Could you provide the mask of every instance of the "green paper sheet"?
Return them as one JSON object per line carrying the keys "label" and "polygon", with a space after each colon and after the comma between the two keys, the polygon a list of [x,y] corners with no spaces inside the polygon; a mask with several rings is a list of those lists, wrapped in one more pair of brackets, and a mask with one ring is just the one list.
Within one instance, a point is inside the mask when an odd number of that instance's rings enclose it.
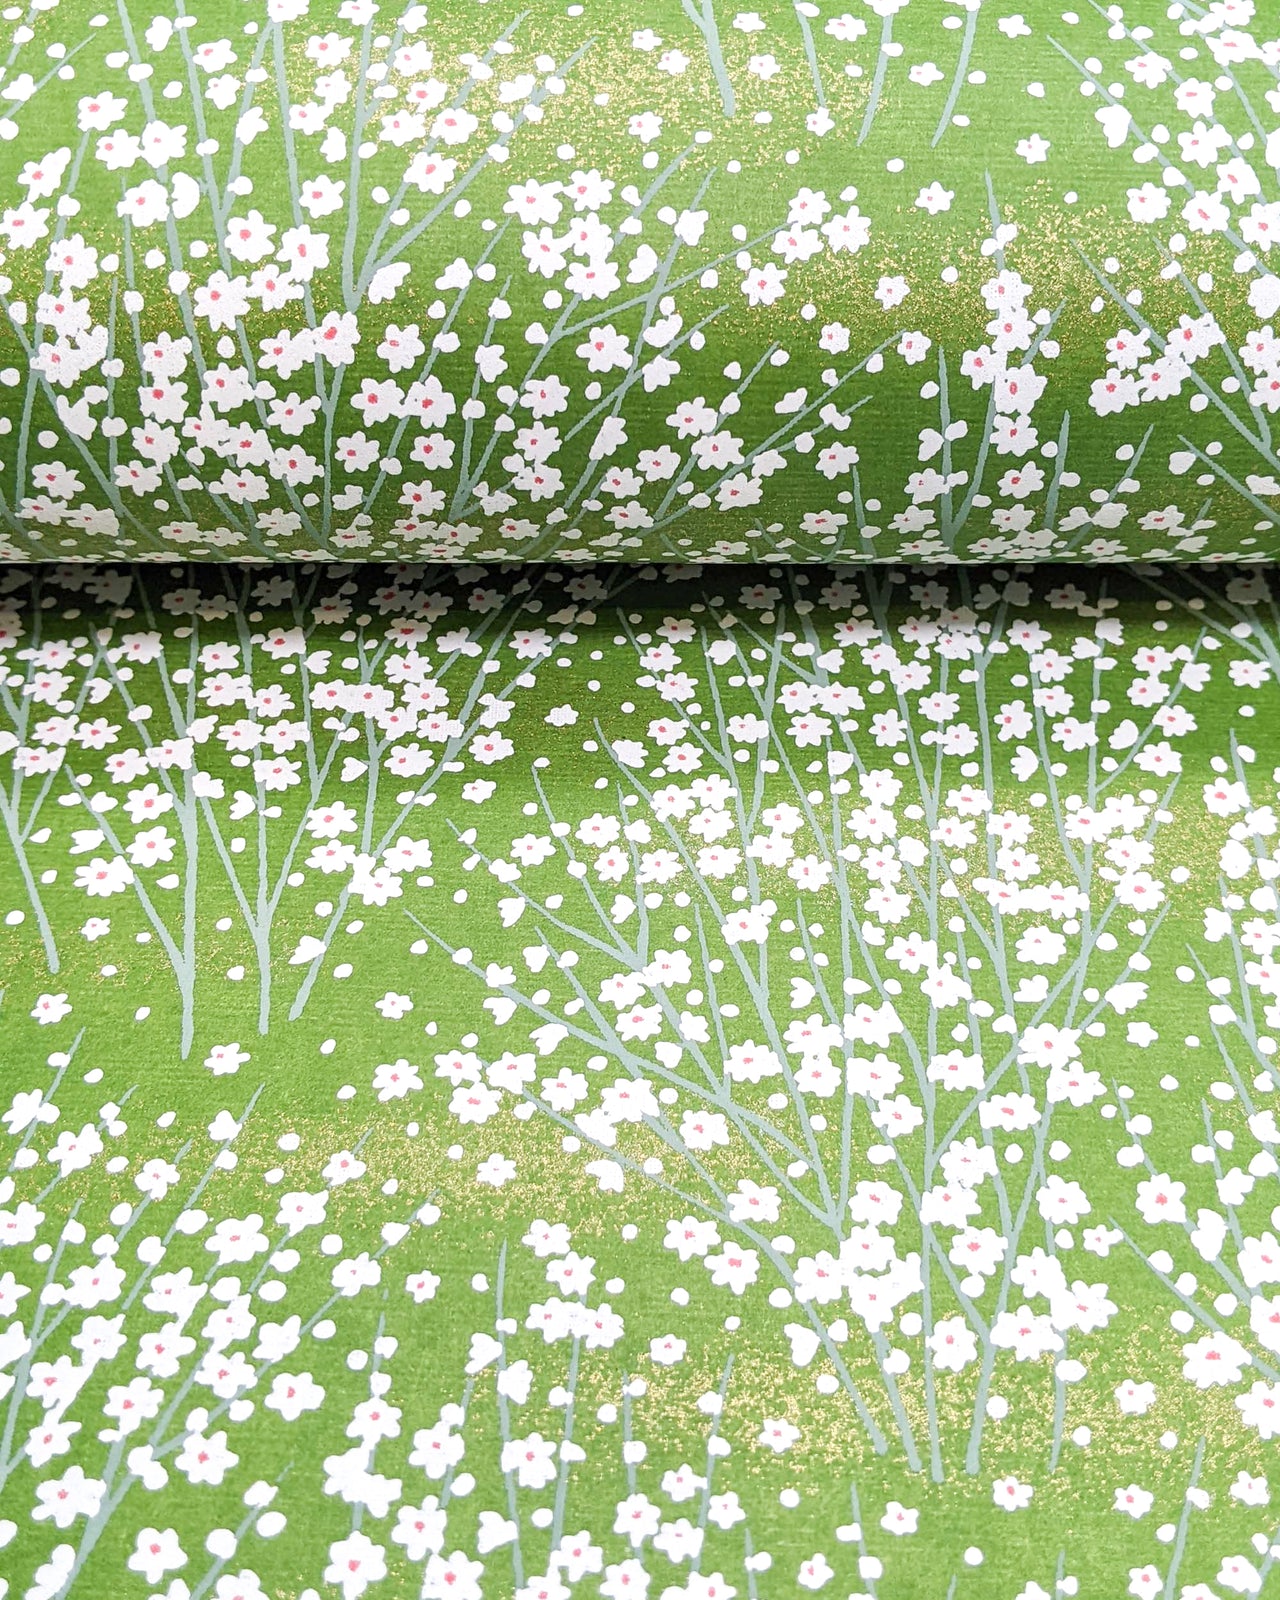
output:
{"label": "green paper sheet", "polygon": [[1249,0],[1137,0],[1126,7],[961,0],[766,0],[754,11],[707,0],[375,4],[373,0],[183,0],[147,9],[127,0],[39,0],[5,10],[0,76],[0,529],[8,558],[748,561],[1258,560],[1280,555],[1280,460],[1272,434],[1280,398],[1279,282],[1270,252],[1280,227],[1280,48],[1274,7]]}
{"label": "green paper sheet", "polygon": [[843,569],[176,567],[134,570],[72,564],[3,574],[0,1202],[0,1591],[9,1596],[334,1600],[831,1597],[883,1600],[1211,1600],[1280,1594],[1276,1448],[1280,1427],[1277,1067],[1277,589],[1265,570]]}

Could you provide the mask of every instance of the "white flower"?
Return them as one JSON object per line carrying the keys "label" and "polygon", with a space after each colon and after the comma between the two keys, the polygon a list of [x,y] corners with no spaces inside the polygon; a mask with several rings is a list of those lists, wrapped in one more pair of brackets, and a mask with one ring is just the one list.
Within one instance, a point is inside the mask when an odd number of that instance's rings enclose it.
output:
{"label": "white flower", "polygon": [[901,1536],[913,1534],[917,1531],[920,1512],[916,1509],[906,1507],[895,1500],[890,1500],[887,1505],[879,1524],[882,1530],[888,1533]]}
{"label": "white flower", "polygon": [[62,992],[57,994],[44,993],[39,996],[30,1014],[41,1026],[60,1022],[73,1010],[66,993]]}
{"label": "white flower", "polygon": [[1241,1469],[1231,1486],[1230,1493],[1233,1498],[1245,1505],[1255,1506],[1269,1504],[1270,1498],[1268,1483],[1265,1477],[1251,1477],[1247,1471]]}
{"label": "white flower", "polygon": [[1186,1184],[1170,1178],[1168,1174],[1158,1174],[1139,1183],[1137,1187],[1136,1202],[1137,1208],[1144,1221],[1150,1224],[1165,1222],[1180,1224],[1186,1220],[1186,1213],[1183,1201],[1186,1191]]}
{"label": "white flower", "polygon": [[498,1153],[488,1156],[477,1168],[476,1181],[499,1189],[516,1176],[516,1163]]}
{"label": "white flower", "polygon": [[385,1547],[374,1543],[364,1532],[356,1530],[345,1539],[333,1542],[329,1548],[329,1564],[324,1573],[324,1580],[341,1588],[344,1600],[357,1600],[371,1584],[381,1581],[387,1574]]}
{"label": "white flower", "polygon": [[1154,1494],[1135,1484],[1131,1484],[1126,1487],[1117,1487],[1114,1491],[1114,1510],[1125,1513],[1136,1521],[1147,1514],[1154,1502]]}
{"label": "white flower", "polygon": [[95,856],[86,864],[77,867],[75,874],[75,885],[86,892],[90,897],[105,897],[125,891],[134,880],[134,873],[124,858],[118,856],[109,860]]}
{"label": "white flower", "polygon": [[654,1338],[650,1341],[650,1357],[656,1365],[667,1366],[676,1364],[683,1360],[687,1348],[686,1341],[674,1335],[668,1335]]}
{"label": "white flower", "polygon": [[1033,1486],[1019,1481],[1016,1477],[1010,1475],[996,1481],[993,1486],[993,1503],[1006,1511],[1014,1511],[1026,1508],[1030,1503],[1034,1493]]}
{"label": "white flower", "polygon": [[240,1067],[251,1059],[250,1053],[241,1050],[238,1041],[230,1044],[213,1046],[204,1061],[204,1066],[216,1076],[237,1073]]}
{"label": "white flower", "polygon": [[934,1368],[941,1370],[957,1372],[977,1358],[977,1338],[963,1317],[952,1316],[938,1320],[926,1342],[932,1355]]}
{"label": "white flower", "polygon": [[802,1588],[815,1590],[822,1587],[836,1574],[824,1554],[819,1552],[801,1564],[796,1579]]}
{"label": "white flower", "polygon": [[1143,1415],[1155,1403],[1156,1393],[1154,1385],[1146,1380],[1141,1382],[1130,1379],[1118,1386],[1114,1392],[1119,1409],[1126,1414]]}
{"label": "white flower", "polygon": [[727,943],[731,945],[746,942],[763,945],[768,937],[770,921],[776,910],[774,902],[766,901],[758,906],[738,909],[722,924],[721,932]]}
{"label": "white flower", "polygon": [[1262,1592],[1263,1578],[1255,1565],[1244,1555],[1224,1557],[1216,1576],[1216,1581],[1232,1593],[1256,1596]]}
{"label": "white flower", "polygon": [[932,216],[949,210],[954,197],[954,191],[945,189],[939,182],[935,181],[926,187],[921,189],[914,203],[917,208],[925,210]]}
{"label": "white flower", "polygon": [[786,1419],[764,1419],[757,1442],[765,1446],[776,1454],[785,1453],[800,1437],[800,1429]]}
{"label": "white flower", "polygon": [[910,292],[906,279],[899,275],[882,275],[878,280],[875,297],[886,311],[894,308],[904,300]]}
{"label": "white flower", "polygon": [[388,991],[381,999],[375,1002],[375,1008],[385,1020],[400,1020],[413,1010],[413,1002],[409,996]]}
{"label": "white flower", "polygon": [[751,268],[742,280],[741,289],[751,307],[770,306],[783,296],[788,272],[769,262],[760,266]]}
{"label": "white flower", "polygon": [[149,1526],[141,1529],[137,1535],[134,1550],[126,1563],[130,1571],[140,1574],[151,1587],[157,1587],[165,1573],[185,1566],[188,1559],[179,1542],[176,1530],[169,1528],[162,1531]]}

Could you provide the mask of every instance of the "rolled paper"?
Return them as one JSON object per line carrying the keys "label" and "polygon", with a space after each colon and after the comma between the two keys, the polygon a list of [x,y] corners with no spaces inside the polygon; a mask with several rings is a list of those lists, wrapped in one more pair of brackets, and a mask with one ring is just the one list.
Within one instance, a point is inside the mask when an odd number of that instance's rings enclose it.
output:
{"label": "rolled paper", "polygon": [[0,409],[4,554],[10,558],[555,560],[1256,560],[1280,555],[1280,461],[1272,432],[1280,397],[1280,279],[1269,267],[1280,220],[1280,42],[1275,8],[1241,0],[1060,7],[975,0],[762,0],[752,11],[711,0],[416,4],[283,0],[42,0],[10,11],[0,93]]}

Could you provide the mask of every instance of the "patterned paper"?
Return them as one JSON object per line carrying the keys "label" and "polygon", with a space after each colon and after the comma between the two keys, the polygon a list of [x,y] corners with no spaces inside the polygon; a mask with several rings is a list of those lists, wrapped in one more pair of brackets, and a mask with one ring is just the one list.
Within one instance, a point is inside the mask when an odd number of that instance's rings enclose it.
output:
{"label": "patterned paper", "polygon": [[92,1597],[763,1600],[806,1593],[877,1600],[1214,1600],[1279,1594],[1280,1272],[1276,1106],[1280,617],[1265,573],[797,571],[304,567],[14,570],[2,579],[4,859],[0,1242],[0,1592],[33,1600]]}
{"label": "patterned paper", "polygon": [[151,9],[119,0],[40,0],[5,10],[0,79],[0,507],[9,557],[672,560],[1256,559],[1278,555],[1279,282],[1270,253],[1280,228],[1280,41],[1274,4],[1139,0],[1124,7],[988,0],[770,0],[743,12],[716,0],[381,3],[370,0],[177,0]]}

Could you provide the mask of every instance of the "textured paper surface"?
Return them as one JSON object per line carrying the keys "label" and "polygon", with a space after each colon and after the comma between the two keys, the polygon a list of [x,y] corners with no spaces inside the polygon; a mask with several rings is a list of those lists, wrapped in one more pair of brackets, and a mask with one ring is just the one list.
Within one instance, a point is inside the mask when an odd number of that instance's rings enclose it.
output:
{"label": "textured paper surface", "polygon": [[652,569],[90,569],[13,570],[3,600],[3,1062],[0,1114],[0,1561],[11,1596],[442,1597],[869,1595],[884,1600],[1274,1596],[1280,1272],[1277,1220],[1276,600],[1262,573],[790,573],[779,567],[696,576]]}
{"label": "textured paper surface", "polygon": [[712,0],[408,6],[275,0],[185,0],[171,8],[63,0],[5,12],[0,138],[0,504],[8,553],[19,557],[700,560],[1253,559],[1278,555],[1280,348],[1271,246],[1280,226],[1280,53],[1274,8],[1237,0],[1204,7],[1143,0],[1122,9],[924,0],[766,1],[750,12]]}

